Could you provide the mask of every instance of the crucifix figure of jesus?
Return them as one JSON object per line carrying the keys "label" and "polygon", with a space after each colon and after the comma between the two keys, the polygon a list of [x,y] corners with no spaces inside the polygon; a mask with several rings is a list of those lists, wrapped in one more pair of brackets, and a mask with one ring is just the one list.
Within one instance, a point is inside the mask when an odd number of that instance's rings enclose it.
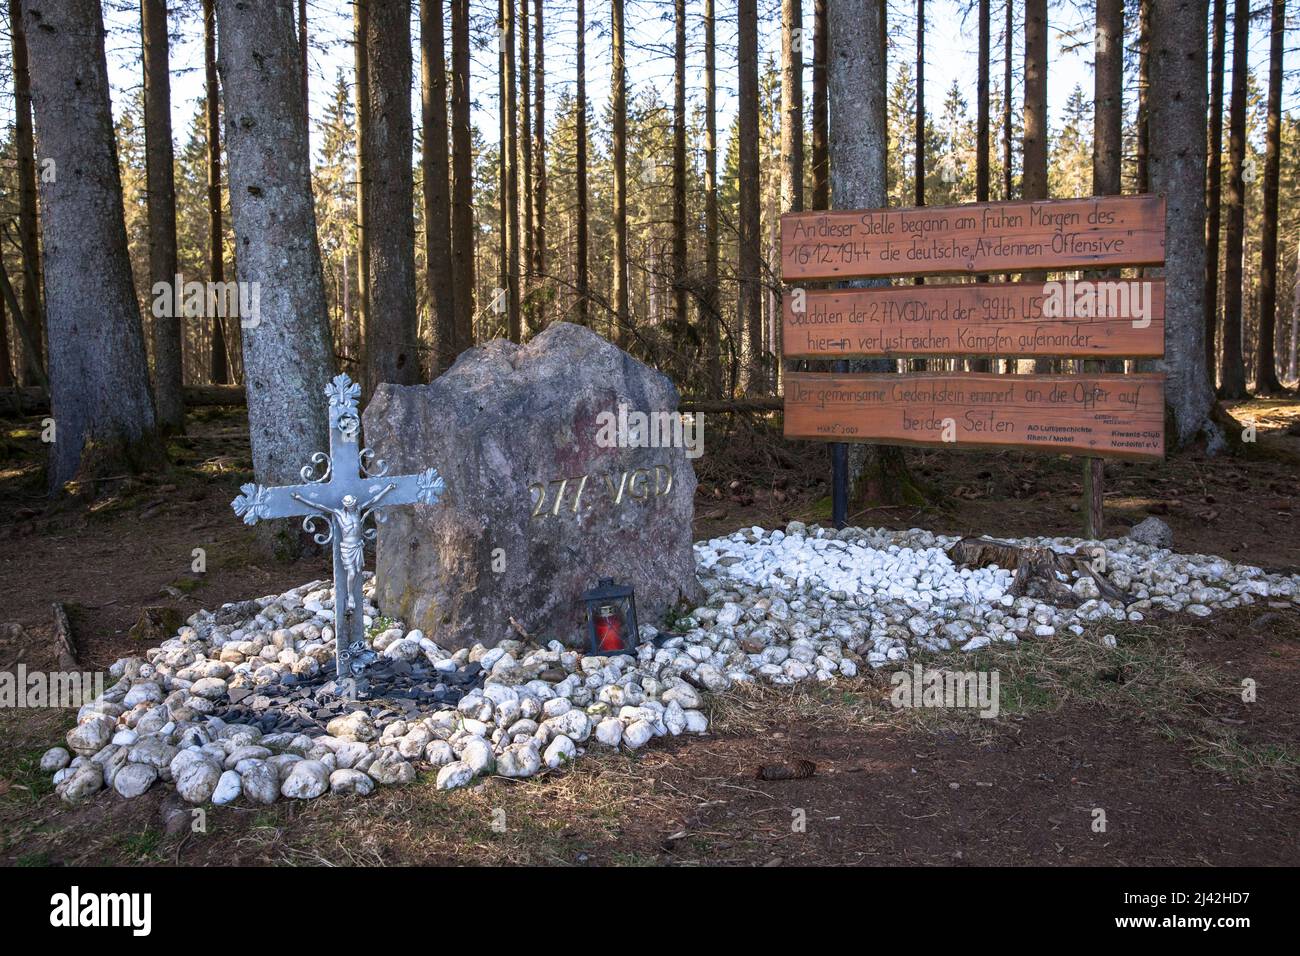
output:
{"label": "crucifix figure of jesus", "polygon": [[356,659],[366,651],[362,592],[365,542],[374,539],[376,530],[365,523],[371,514],[382,524],[384,508],[402,505],[436,505],[446,486],[434,467],[411,475],[387,476],[387,465],[359,444],[360,421],[356,404],[361,388],[341,373],[325,389],[329,403],[330,453],[316,452],[301,470],[302,484],[284,486],[244,485],[231,507],[248,524],[273,518],[304,517],[303,526],[319,545],[333,543],[335,634],[337,687],[344,696],[354,697],[364,684],[364,661]]}

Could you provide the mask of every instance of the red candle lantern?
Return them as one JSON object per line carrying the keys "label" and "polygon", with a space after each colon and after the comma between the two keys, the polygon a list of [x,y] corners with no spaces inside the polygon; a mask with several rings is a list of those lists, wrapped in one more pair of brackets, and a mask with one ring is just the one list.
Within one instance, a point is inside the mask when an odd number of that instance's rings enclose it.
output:
{"label": "red candle lantern", "polygon": [[608,656],[622,654],[635,654],[638,638],[633,588],[626,586],[616,585],[612,578],[602,578],[594,588],[584,594],[582,598],[585,606],[588,636],[588,654]]}

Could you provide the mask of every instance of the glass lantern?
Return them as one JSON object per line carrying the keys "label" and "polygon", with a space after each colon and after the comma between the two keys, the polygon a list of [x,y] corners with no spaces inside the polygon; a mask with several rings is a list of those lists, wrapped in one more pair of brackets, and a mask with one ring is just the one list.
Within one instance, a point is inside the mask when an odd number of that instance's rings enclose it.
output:
{"label": "glass lantern", "polygon": [[585,607],[588,641],[588,655],[609,656],[624,654],[635,655],[639,637],[633,587],[616,584],[612,578],[601,578],[596,587],[583,594],[582,599]]}

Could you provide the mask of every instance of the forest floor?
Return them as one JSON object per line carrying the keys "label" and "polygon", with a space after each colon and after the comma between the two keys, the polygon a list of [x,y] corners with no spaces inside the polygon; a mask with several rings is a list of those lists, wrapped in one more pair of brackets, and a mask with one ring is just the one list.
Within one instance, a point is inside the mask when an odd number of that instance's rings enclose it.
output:
{"label": "forest floor", "polygon": [[[708,736],[663,738],[633,755],[592,752],[570,769],[518,782],[494,777],[467,791],[438,792],[429,773],[412,786],[378,790],[374,796],[207,809],[206,832],[169,832],[163,821],[176,798],[161,786],[130,802],[106,794],[77,809],[62,804],[36,762],[72,724],[73,712],[43,709],[0,710],[0,863],[9,865],[436,864],[1300,864],[1300,612],[1256,605],[1203,619],[1174,614],[1116,628],[1117,649],[1090,638],[1052,639],[953,657],[957,669],[998,668],[1003,710],[993,721],[963,713],[893,709],[886,674],[826,685],[748,690],[713,698]],[[236,410],[204,409],[192,416],[189,436],[171,442],[172,471],[158,478],[110,480],[86,495],[52,504],[43,495],[39,420],[0,419],[0,669],[55,667],[51,604],[67,607],[81,665],[94,671],[154,644],[128,634],[146,605],[172,607],[183,615],[328,576],[327,561],[315,554],[288,565],[264,559],[228,504],[251,470],[245,418]],[[1258,440],[1247,458],[1176,456],[1163,465],[1107,464],[1107,530],[1113,537],[1151,513],[1170,523],[1177,550],[1221,554],[1235,561],[1300,574],[1300,402],[1288,399],[1241,402],[1231,412],[1258,428]],[[851,516],[851,524],[1005,536],[1077,534],[1082,467],[1077,459],[1017,453],[944,452],[908,452],[911,466],[941,504],[930,508],[881,508]],[[828,515],[826,446],[781,442],[751,423],[719,435],[714,415],[699,471],[696,538]],[[803,781],[756,781],[759,765],[812,760],[817,772]],[[1257,684],[1258,702],[1243,704],[1241,686],[1247,677]],[[206,572],[191,572],[194,548],[205,549]]]}

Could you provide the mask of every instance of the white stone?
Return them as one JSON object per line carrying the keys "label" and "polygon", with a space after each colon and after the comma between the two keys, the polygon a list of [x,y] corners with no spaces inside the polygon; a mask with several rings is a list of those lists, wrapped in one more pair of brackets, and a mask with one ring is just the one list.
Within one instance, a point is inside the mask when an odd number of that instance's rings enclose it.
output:
{"label": "white stone", "polygon": [[343,768],[336,770],[330,774],[329,779],[330,792],[335,795],[356,794],[362,796],[366,796],[373,792],[375,784],[371,777],[366,774],[356,770]]}
{"label": "white stone", "polygon": [[467,741],[460,755],[460,761],[469,767],[475,775],[491,772],[495,763],[495,755],[490,744],[481,738],[475,737]]}
{"label": "white stone", "polygon": [[448,790],[462,787],[468,784],[474,779],[476,772],[467,764],[461,761],[457,761],[444,766],[439,770],[436,781],[436,787],[440,790]]}
{"label": "white stone", "polygon": [[613,717],[608,717],[598,723],[595,730],[595,736],[598,742],[610,747],[617,747],[621,741],[623,733],[623,722]]}
{"label": "white stone", "polygon": [[535,741],[529,741],[524,743],[510,745],[503,750],[496,760],[496,774],[507,777],[527,777],[536,774],[541,766],[541,758]]}
{"label": "white stone", "polygon": [[265,761],[254,759],[241,762],[237,769],[240,774],[243,794],[250,802],[263,805],[273,804],[280,795],[280,783],[277,770]]}
{"label": "white stone", "polygon": [[61,747],[52,747],[43,754],[40,763],[40,768],[43,772],[50,773],[63,769],[71,762],[71,754],[65,749]]}
{"label": "white stone", "polygon": [[188,802],[197,804],[207,802],[211,797],[223,771],[220,765],[210,756],[197,750],[185,750],[179,752],[173,759],[170,765],[170,772],[175,782],[177,793]]}
{"label": "white stone", "polygon": [[554,769],[564,766],[576,759],[577,749],[573,741],[568,737],[561,735],[555,738],[546,749],[544,756],[544,760],[547,767]]}
{"label": "white stone", "polygon": [[219,806],[231,804],[240,797],[243,790],[241,775],[233,769],[227,769],[222,774],[212,794],[212,802]]}
{"label": "white stone", "polygon": [[138,797],[148,790],[158,778],[158,772],[154,767],[144,764],[128,764],[115,774],[113,782],[113,789],[121,796],[128,799]]}
{"label": "white stone", "polygon": [[623,734],[623,744],[630,749],[638,749],[650,740],[654,735],[654,725],[645,720],[637,720],[628,725]]}

